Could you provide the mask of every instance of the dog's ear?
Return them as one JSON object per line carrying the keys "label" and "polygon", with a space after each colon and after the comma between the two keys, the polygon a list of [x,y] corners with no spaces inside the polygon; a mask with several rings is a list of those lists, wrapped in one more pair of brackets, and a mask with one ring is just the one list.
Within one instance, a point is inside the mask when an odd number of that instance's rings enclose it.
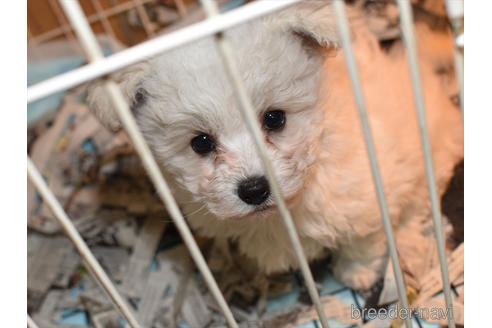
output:
{"label": "dog's ear", "polygon": [[336,26],[336,19],[333,12],[331,1],[323,0],[307,0],[301,2],[286,9],[273,16],[270,22],[278,27],[299,37],[302,41],[308,52],[314,52],[318,53],[323,51],[332,47],[338,48],[338,34]]}
{"label": "dog's ear", "polygon": [[[138,88],[140,84],[150,71],[150,63],[146,61],[134,65],[110,75],[110,79],[118,84],[126,100],[131,107],[133,111],[138,111],[138,107],[145,101],[145,91]],[[90,83],[88,87],[88,91],[87,102],[91,111],[101,122],[105,127],[113,131],[121,129],[122,125],[120,120],[109,96],[106,91],[104,79]]]}

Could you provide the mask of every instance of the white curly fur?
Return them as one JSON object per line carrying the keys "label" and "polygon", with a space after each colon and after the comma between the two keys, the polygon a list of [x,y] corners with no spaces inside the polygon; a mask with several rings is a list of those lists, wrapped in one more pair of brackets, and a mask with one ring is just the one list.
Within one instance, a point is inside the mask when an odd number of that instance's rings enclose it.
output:
{"label": "white curly fur", "polygon": [[[270,107],[286,111],[287,123],[281,132],[265,133],[267,148],[284,196],[287,200],[307,256],[310,260],[325,255],[328,249],[335,255],[335,275],[352,288],[369,288],[382,273],[387,257],[386,241],[356,107],[342,52],[332,58],[311,47],[313,42],[304,42],[310,37],[323,46],[336,43],[335,23],[329,6],[313,0],[273,16],[239,26],[226,33],[238,55],[238,64],[259,120]],[[219,239],[235,239],[242,253],[255,260],[264,272],[275,272],[297,267],[297,262],[284,226],[271,198],[267,202],[269,209],[258,212],[255,207],[240,200],[236,192],[238,181],[249,176],[265,174],[254,143],[239,113],[237,100],[224,70],[213,40],[209,38],[166,53],[129,68],[115,76],[131,103],[138,87],[145,90],[148,97],[135,113],[139,125],[166,175],[174,184],[176,196],[189,220],[198,234]],[[389,209],[395,228],[415,216],[427,215],[429,207],[424,165],[407,62],[403,54],[385,55],[360,18],[353,25],[354,45],[385,187]],[[462,127],[458,110],[454,108],[433,71],[433,61],[422,61],[422,75],[438,185],[441,192],[450,177],[453,166],[463,155]],[[117,129],[120,124],[100,84],[96,83],[90,88],[89,105],[108,128]],[[208,133],[216,139],[217,151],[203,158],[192,151],[190,140],[199,133]],[[441,55],[451,48],[434,50],[430,32],[425,32],[427,42],[420,44],[423,54]]]}

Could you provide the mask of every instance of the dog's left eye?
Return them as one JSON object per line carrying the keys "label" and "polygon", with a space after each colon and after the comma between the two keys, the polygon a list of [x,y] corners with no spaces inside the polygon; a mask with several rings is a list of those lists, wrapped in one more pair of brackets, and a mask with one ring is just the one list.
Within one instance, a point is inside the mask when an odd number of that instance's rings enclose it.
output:
{"label": "dog's left eye", "polygon": [[266,113],[265,112],[263,124],[265,129],[270,131],[274,131],[279,130],[285,126],[286,120],[285,112],[282,110],[273,110]]}
{"label": "dog's left eye", "polygon": [[191,141],[191,146],[194,152],[201,155],[205,155],[215,150],[215,143],[214,139],[210,136],[206,134],[201,134],[201,135],[194,137]]}

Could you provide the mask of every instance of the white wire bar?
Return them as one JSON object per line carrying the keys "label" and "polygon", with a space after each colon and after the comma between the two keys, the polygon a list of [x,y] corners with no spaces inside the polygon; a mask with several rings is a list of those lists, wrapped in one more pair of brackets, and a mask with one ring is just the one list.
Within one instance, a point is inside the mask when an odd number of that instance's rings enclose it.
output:
{"label": "white wire bar", "polygon": [[109,278],[78,232],[59,202],[51,191],[41,175],[30,158],[28,156],[27,165],[27,172],[29,178],[39,193],[41,197],[46,203],[52,211],[56,219],[81,255],[90,271],[108,295],[120,313],[131,326],[133,328],[142,328],[132,311]]}
{"label": "white wire bar", "polygon": [[[131,2],[123,2],[125,3],[118,4],[110,8],[104,10],[100,13],[96,13],[87,17],[88,20],[91,24],[99,22],[101,17],[107,18],[113,16],[117,15],[135,8],[135,5]],[[61,26],[38,35],[33,38],[33,41],[40,43],[46,42],[62,35],[68,31],[72,31],[72,27],[68,24],[65,24]],[[144,4],[156,0],[141,0]]]}
{"label": "white wire bar", "polygon": [[27,327],[30,328],[39,328],[39,327],[30,316],[31,315],[27,314]]}
{"label": "white wire bar", "polygon": [[257,17],[268,14],[286,7],[302,0],[283,0],[281,1],[257,1],[226,13],[179,30],[170,34],[159,36],[126,50],[89,64],[85,66],[31,86],[27,90],[27,102],[29,103],[47,96],[54,93],[68,89],[86,82],[93,79],[103,76],[158,54],[227,29]]}
{"label": "white wire bar", "polygon": [[[66,20],[56,2],[56,0],[49,0],[48,2],[58,22],[61,26],[65,25],[67,23]],[[65,37],[72,45],[75,50],[81,50],[80,46],[77,41],[71,30],[65,30],[64,33]]]}
{"label": "white wire bar", "polygon": [[462,119],[464,119],[464,71],[463,44],[459,44],[460,40],[463,36],[462,33],[464,14],[464,5],[463,0],[446,0],[446,7],[453,31],[455,38],[455,67],[456,75],[458,80],[459,88],[459,100],[460,106],[462,113]]}
{"label": "white wire bar", "polygon": [[[409,314],[409,306],[407,296],[407,290],[400,262],[385,195],[384,187],[381,175],[371,130],[369,123],[366,106],[363,94],[355,57],[351,43],[351,38],[349,25],[346,13],[345,5],[343,0],[334,0],[333,5],[335,12],[343,50],[353,89],[358,109],[367,150],[369,158],[378,201],[383,220],[384,228],[386,233],[390,256],[393,265],[393,269],[397,287],[398,295],[403,309]],[[405,321],[406,328],[412,328],[412,322],[410,316],[406,316]]]}
{"label": "white wire bar", "polygon": [[440,263],[442,276],[444,294],[447,308],[449,314],[448,319],[448,328],[455,328],[454,312],[451,294],[450,285],[442,223],[440,204],[436,185],[430,140],[427,125],[424,100],[420,77],[420,72],[417,54],[417,47],[413,25],[413,15],[410,1],[406,0],[396,0],[400,11],[400,19],[402,32],[407,51],[417,112],[421,137],[422,146],[424,155],[432,213]]}
{"label": "white wire bar", "polygon": [[[160,197],[165,204],[169,214],[173,220],[185,243],[188,248],[210,291],[216,300],[230,327],[235,328],[239,328],[235,320],[231,311],[195,241],[191,232],[187,225],[183,216],[163,176],[158,165],[152,155],[150,150],[138,128],[137,124],[131,113],[129,106],[124,99],[120,89],[115,83],[110,81],[106,83],[106,89],[116,109],[125,129],[131,138],[135,148]],[[103,54],[78,2],[73,0],[59,0],[66,14],[74,28],[79,38],[82,45],[88,53],[91,61],[102,60]]]}
{"label": "white wire bar", "polygon": [[[222,57],[225,67],[235,91],[240,104],[240,111],[253,137],[264,166],[272,192],[282,218],[286,227],[297,258],[310,296],[319,316],[321,324],[324,328],[328,328],[328,321],[326,316],[311,272],[298,235],[290,213],[285,203],[271,163],[267,154],[266,146],[263,139],[264,137],[260,127],[257,121],[256,115],[237,65],[236,58],[232,47],[228,40],[221,34],[217,34],[216,39],[217,45]],[[219,15],[219,10],[216,2],[212,0],[200,0],[210,20]]]}

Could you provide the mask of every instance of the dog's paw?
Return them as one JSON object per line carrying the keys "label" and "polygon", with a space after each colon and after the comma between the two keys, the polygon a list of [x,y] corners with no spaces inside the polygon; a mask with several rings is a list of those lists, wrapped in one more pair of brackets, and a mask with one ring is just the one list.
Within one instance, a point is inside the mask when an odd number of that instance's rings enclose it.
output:
{"label": "dog's paw", "polygon": [[368,290],[382,277],[386,262],[386,257],[380,257],[369,261],[362,262],[345,259],[340,259],[335,263],[334,272],[335,277],[341,282],[348,287],[355,290]]}

